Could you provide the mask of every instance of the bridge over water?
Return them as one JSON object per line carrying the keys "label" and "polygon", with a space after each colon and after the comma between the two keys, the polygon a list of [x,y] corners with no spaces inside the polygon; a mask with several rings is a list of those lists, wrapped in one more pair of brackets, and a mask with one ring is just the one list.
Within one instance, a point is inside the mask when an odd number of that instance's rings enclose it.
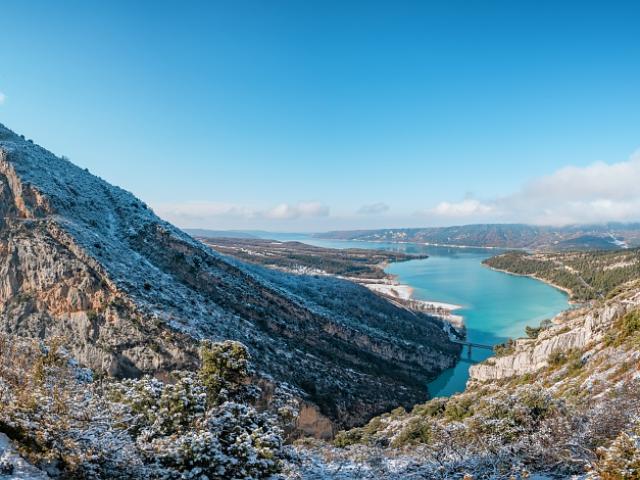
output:
{"label": "bridge over water", "polygon": [[458,344],[469,347],[468,348],[468,357],[470,358],[471,356],[472,348],[478,348],[491,350],[493,351],[494,346],[490,345],[489,345],[471,342],[460,340],[452,339],[451,341]]}

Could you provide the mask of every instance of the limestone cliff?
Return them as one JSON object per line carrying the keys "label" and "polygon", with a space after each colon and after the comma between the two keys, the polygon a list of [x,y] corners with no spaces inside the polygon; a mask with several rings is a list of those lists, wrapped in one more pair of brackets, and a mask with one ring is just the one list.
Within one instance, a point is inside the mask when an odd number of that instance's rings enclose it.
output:
{"label": "limestone cliff", "polygon": [[550,365],[549,360],[554,354],[593,347],[601,343],[612,328],[614,322],[627,312],[636,309],[640,304],[640,291],[630,290],[629,294],[620,296],[605,302],[598,306],[591,306],[579,308],[562,313],[555,318],[552,326],[541,331],[537,339],[519,339],[515,340],[510,353],[502,356],[494,356],[479,364],[470,367],[470,382],[479,381],[498,380],[535,372]]}

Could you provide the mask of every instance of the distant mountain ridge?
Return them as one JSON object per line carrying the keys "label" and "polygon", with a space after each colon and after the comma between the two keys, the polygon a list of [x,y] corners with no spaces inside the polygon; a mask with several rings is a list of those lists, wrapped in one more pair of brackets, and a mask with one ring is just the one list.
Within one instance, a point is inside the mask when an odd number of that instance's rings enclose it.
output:
{"label": "distant mountain ridge", "polygon": [[491,248],[504,248],[542,250],[569,250],[616,249],[640,246],[640,223],[611,223],[600,225],[578,225],[562,227],[538,226],[522,224],[480,224],[445,227],[387,229],[344,231],[336,231],[316,234],[317,238],[385,242],[410,242],[440,245]]}
{"label": "distant mountain ridge", "polygon": [[159,218],[141,200],[38,146],[0,125],[0,331],[38,338],[63,337],[67,350],[85,366],[116,376],[138,376],[146,372],[160,376],[177,368],[192,368],[197,361],[196,350],[201,339],[237,340],[247,345],[262,378],[276,385],[286,385],[309,405],[301,428],[317,434],[327,434],[326,416],[341,425],[354,424],[398,404],[410,405],[426,397],[425,381],[454,364],[460,348],[450,342],[439,320],[402,309],[350,282],[275,272],[221,255]]}

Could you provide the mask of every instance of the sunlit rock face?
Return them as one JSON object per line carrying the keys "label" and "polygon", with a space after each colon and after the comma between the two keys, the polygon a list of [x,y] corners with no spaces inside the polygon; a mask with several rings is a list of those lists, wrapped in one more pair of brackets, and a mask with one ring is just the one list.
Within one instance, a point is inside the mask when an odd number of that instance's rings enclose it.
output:
{"label": "sunlit rock face", "polygon": [[627,312],[640,307],[640,291],[632,294],[627,298],[612,300],[598,307],[587,307],[560,314],[555,320],[555,324],[549,328],[542,331],[537,339],[521,339],[515,340],[512,352],[506,355],[493,357],[478,365],[473,365],[470,369],[470,382],[498,380],[535,372],[549,365],[549,360],[555,352],[568,352],[572,350],[581,350],[602,343],[607,333],[612,330],[614,322]]}

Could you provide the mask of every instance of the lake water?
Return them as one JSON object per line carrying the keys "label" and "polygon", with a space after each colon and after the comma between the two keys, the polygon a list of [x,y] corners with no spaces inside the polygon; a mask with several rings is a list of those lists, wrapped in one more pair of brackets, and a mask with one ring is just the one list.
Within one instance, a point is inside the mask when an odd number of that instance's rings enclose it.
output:
{"label": "lake water", "polygon": [[[492,345],[500,343],[511,337],[523,337],[525,325],[537,326],[544,318],[549,318],[570,307],[566,294],[546,284],[530,278],[510,275],[488,269],[481,264],[482,260],[496,254],[495,250],[463,248],[434,247],[415,244],[406,244],[324,240],[302,235],[277,235],[277,240],[295,240],[314,245],[333,248],[356,248],[381,249],[411,253],[425,253],[429,255],[428,259],[394,263],[387,268],[387,272],[397,276],[399,282],[414,287],[414,298],[457,304],[464,307],[454,313],[463,315],[467,331],[467,339],[471,342]],[[492,354],[491,350],[472,349],[472,357],[468,359],[466,346],[460,360],[455,367],[444,372],[428,386],[431,396],[447,396],[464,390],[470,365],[486,358]]]}

